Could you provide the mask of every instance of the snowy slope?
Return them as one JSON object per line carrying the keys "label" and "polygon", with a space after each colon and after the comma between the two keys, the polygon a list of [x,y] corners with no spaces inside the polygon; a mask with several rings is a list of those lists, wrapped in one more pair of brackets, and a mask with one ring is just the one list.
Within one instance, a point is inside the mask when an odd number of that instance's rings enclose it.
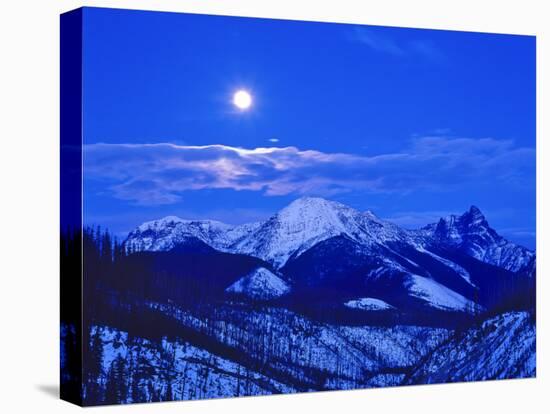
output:
{"label": "snowy slope", "polygon": [[123,403],[212,398],[340,389],[347,389],[395,385],[400,382],[411,365],[418,363],[435,347],[447,339],[450,332],[444,329],[406,326],[384,327],[351,327],[322,324],[283,309],[263,308],[224,307],[205,314],[193,314],[181,308],[159,304],[151,306],[180,322],[187,335],[179,339],[147,339],[107,325],[91,326],[91,352],[99,357],[100,370],[93,380],[85,383],[84,398],[87,403]]}
{"label": "snowy slope", "polygon": [[[147,402],[167,400],[186,400],[281,393],[294,393],[295,389],[250,369],[236,362],[213,354],[204,349],[200,349],[185,341],[168,341],[164,339],[159,343],[134,336],[130,337],[127,332],[105,326],[94,326],[91,330],[91,336],[98,335],[100,339],[97,343],[101,343],[101,360],[102,374],[97,380],[100,395],[104,395],[104,404]],[[109,391],[109,375],[119,357],[129,372],[123,372],[124,383],[119,391],[116,399],[112,400]]]}
{"label": "snowy slope", "polygon": [[467,282],[471,285],[475,286],[471,280],[471,277],[468,271],[461,266],[430,251],[423,248],[422,246],[417,249],[423,253],[424,253],[429,255],[440,262],[452,269],[458,274]]}
{"label": "snowy slope", "polygon": [[[208,314],[201,317],[175,306],[156,304],[151,304],[154,308],[174,318],[184,325],[202,333],[208,333],[226,345],[241,350],[242,354],[263,358],[264,353],[268,352],[269,358],[265,360],[265,367],[293,379],[292,384],[305,384],[308,389],[346,389],[369,386],[371,378],[384,373],[408,372],[409,367],[418,363],[434,348],[448,338],[449,333],[448,329],[399,325],[391,327],[361,326],[340,326],[317,322],[286,309],[274,308],[251,309],[227,306],[218,310],[216,314],[225,316],[223,324],[208,324]],[[321,376],[317,378],[317,372],[323,372]],[[394,376],[388,382],[395,381]]]}
{"label": "snowy slope", "polygon": [[512,378],[533,377],[536,373],[536,330],[534,322],[527,312],[512,312],[500,315],[486,321],[477,327],[472,327],[463,333],[455,335],[452,339],[436,349],[424,362],[420,364],[406,381],[407,384],[453,382],[458,381],[473,381]]}
{"label": "snowy slope", "polygon": [[281,296],[289,292],[290,288],[286,282],[266,268],[260,267],[247,274],[229,286],[225,291],[231,293],[242,294],[256,300],[270,300]]}
{"label": "snowy slope", "polygon": [[462,332],[436,328],[397,325],[390,327],[362,326],[340,326],[317,322],[281,308],[226,306],[216,309],[205,309],[206,313],[195,313],[172,305],[150,304],[151,308],[177,321],[187,334],[181,339],[146,339],[109,326],[92,326],[90,334],[90,352],[100,358],[98,374],[84,385],[84,400],[91,403],[122,403],[211,398],[338,389],[343,389],[461,381],[531,377],[536,374],[536,335],[534,322],[526,311],[501,314]]}
{"label": "snowy slope", "polygon": [[477,313],[483,309],[478,305],[452,290],[431,279],[417,275],[410,275],[407,285],[411,295],[425,301],[428,305],[438,309],[445,310],[462,311],[472,313]]}
{"label": "snowy slope", "polygon": [[339,235],[344,235],[357,242],[367,246],[386,241],[396,241],[407,237],[406,232],[391,224],[378,219],[370,212],[362,213],[340,203],[319,198],[305,197],[293,202],[261,225],[233,247],[235,251],[255,256],[272,263],[277,267],[282,267],[290,257],[296,257],[316,244],[320,242]]}

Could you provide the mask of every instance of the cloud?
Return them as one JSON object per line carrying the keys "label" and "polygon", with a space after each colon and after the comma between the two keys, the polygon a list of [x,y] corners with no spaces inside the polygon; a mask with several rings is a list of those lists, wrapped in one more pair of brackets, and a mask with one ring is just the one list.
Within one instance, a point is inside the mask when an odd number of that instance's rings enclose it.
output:
{"label": "cloud", "polygon": [[361,27],[354,27],[353,32],[353,39],[367,46],[376,51],[387,53],[397,56],[402,56],[406,54],[406,51],[392,39],[386,36],[377,33],[373,30],[371,30]]}
{"label": "cloud", "polygon": [[423,39],[413,39],[405,41],[398,41],[391,37],[383,33],[379,30],[371,29],[359,26],[355,26],[352,30],[351,35],[351,39],[364,45],[377,52],[386,53],[397,57],[414,56],[418,56],[426,58],[435,62],[444,62],[445,56],[442,51],[431,41]]}
{"label": "cloud", "polygon": [[516,147],[513,142],[488,138],[482,139],[434,137],[424,137],[413,140],[405,151],[368,156],[345,153],[330,153],[293,147],[264,147],[249,149],[222,145],[186,146],[167,143],[145,144],[91,144],[84,147],[84,166],[86,179],[101,181],[112,197],[140,204],[172,204],[181,200],[184,192],[211,189],[231,189],[237,191],[256,191],[268,196],[289,195],[308,195],[331,196],[337,194],[357,192],[368,193],[396,193],[405,194],[415,191],[449,191],[461,186],[500,183],[522,186],[534,185],[535,149]]}
{"label": "cloud", "polygon": [[278,143],[279,141],[280,140],[276,138],[272,138],[267,141],[274,143]]}
{"label": "cloud", "polygon": [[501,233],[513,237],[521,237],[530,238],[528,237],[535,238],[536,236],[536,229],[531,227],[516,227],[512,228],[505,228],[500,230]]}
{"label": "cloud", "polygon": [[445,59],[445,54],[438,48],[437,48],[433,42],[426,40],[414,40],[408,43],[408,47],[409,53],[418,55],[426,58],[434,62],[442,63]]}

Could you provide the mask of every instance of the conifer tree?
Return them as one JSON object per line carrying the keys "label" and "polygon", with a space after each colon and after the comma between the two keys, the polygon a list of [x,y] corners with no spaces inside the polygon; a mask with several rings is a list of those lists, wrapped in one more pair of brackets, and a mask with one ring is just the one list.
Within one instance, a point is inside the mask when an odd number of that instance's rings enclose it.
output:
{"label": "conifer tree", "polygon": [[91,342],[88,353],[85,356],[87,359],[84,365],[86,370],[87,401],[94,403],[99,403],[101,398],[99,382],[103,374],[102,364],[103,358],[103,345],[99,328],[96,329],[91,338]]}
{"label": "conifer tree", "polygon": [[107,379],[106,388],[106,394],[105,399],[107,403],[115,404],[127,402],[128,389],[126,381],[125,361],[119,353],[111,364]]}

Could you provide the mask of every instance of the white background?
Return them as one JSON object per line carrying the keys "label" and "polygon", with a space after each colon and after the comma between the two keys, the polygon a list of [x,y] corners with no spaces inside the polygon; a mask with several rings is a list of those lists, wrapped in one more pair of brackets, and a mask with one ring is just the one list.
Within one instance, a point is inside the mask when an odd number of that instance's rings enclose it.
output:
{"label": "white background", "polygon": [[181,0],[177,1],[115,0],[81,2],[66,0],[10,1],[0,2],[0,278],[0,411],[7,413],[30,412],[63,413],[79,409],[56,398],[58,375],[58,216],[59,203],[58,108],[59,13],[84,5],[327,21],[509,33],[536,34],[538,54],[538,140],[537,144],[538,190],[538,379],[412,387],[206,401],[151,404],[104,408],[100,410],[124,412],[190,412],[194,413],[243,412],[279,413],[310,412],[417,412],[446,412],[536,413],[548,410],[550,389],[548,313],[548,284],[545,271],[548,267],[548,191],[543,188],[549,186],[548,121],[541,114],[548,114],[549,36],[549,14],[544,8],[545,1],[439,0],[333,1],[275,0]]}

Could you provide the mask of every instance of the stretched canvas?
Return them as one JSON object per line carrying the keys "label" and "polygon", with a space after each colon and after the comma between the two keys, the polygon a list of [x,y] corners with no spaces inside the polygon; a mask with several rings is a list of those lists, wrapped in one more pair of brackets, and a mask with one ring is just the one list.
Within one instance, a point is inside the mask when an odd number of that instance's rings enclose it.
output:
{"label": "stretched canvas", "polygon": [[93,8],[83,8],[61,15],[61,398],[82,405],[123,404],[534,377],[536,373],[535,248],[535,37],[527,36]]}

